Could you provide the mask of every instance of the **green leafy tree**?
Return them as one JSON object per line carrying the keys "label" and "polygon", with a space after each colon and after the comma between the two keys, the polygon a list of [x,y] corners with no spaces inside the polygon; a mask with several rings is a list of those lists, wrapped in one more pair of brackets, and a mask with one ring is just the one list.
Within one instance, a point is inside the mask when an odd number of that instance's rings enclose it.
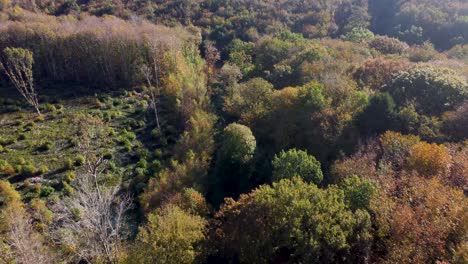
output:
{"label": "green leafy tree", "polygon": [[377,191],[377,187],[375,183],[369,180],[363,179],[355,175],[347,178],[343,181],[342,188],[344,192],[346,200],[350,208],[354,211],[359,209],[366,210],[370,209],[370,204],[373,197]]}
{"label": "green leafy tree", "polygon": [[251,161],[253,157],[256,147],[256,142],[255,138],[250,129],[246,126],[234,123],[229,125],[224,129],[224,133],[222,145],[220,150],[220,154],[223,159],[228,159],[234,162],[247,163]]}
{"label": "green leafy tree", "polygon": [[219,205],[223,200],[224,197],[236,197],[241,193],[245,191],[251,182],[250,175],[251,177],[253,159],[256,148],[256,140],[249,127],[235,123],[232,123],[225,128],[223,133],[221,145],[218,151],[216,163],[213,175],[214,179],[212,181],[214,185],[210,188],[208,196],[215,205]]}
{"label": "green leafy tree", "polygon": [[295,176],[299,176],[307,182],[318,184],[323,180],[323,174],[320,167],[320,162],[316,160],[314,156],[310,155],[305,151],[293,149],[286,152],[282,151],[279,155],[275,155],[275,156],[272,162],[273,168],[273,181],[278,181],[285,178],[290,179]]}
{"label": "green leafy tree", "polygon": [[446,111],[451,110],[468,98],[468,85],[466,81],[451,70],[428,65],[419,65],[407,71],[399,73],[393,80],[389,88],[389,91],[399,106],[405,104],[415,101],[416,110],[429,115],[439,115]]}
{"label": "green leafy tree", "polygon": [[323,190],[318,188],[315,184],[308,184],[296,176],[292,179],[284,179],[271,185],[264,185],[247,195],[242,195],[238,201],[228,200],[215,216],[212,228],[212,241],[220,254],[231,259],[238,259],[240,263],[334,263],[344,261],[358,261],[361,256],[349,254],[358,245],[364,245],[369,238],[370,220],[368,213],[360,210],[355,214],[346,208],[344,192],[335,187]]}
{"label": "green leafy tree", "polygon": [[394,119],[395,113],[395,104],[392,96],[387,93],[383,93],[375,95],[371,98],[369,103],[367,107],[357,116],[357,124],[362,133],[368,135],[376,133],[381,133],[391,128]]}
{"label": "green leafy tree", "polygon": [[231,86],[228,91],[227,95],[224,99],[224,111],[236,118],[238,118],[247,123],[251,123],[263,117],[270,109],[270,103],[273,91],[273,85],[266,81],[260,78],[254,78],[239,85]]}

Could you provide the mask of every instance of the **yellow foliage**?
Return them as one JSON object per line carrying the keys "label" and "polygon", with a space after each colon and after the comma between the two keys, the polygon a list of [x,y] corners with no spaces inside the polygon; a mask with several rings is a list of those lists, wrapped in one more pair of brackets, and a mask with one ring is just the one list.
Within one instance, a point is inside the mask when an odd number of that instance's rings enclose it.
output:
{"label": "yellow foliage", "polygon": [[407,160],[407,167],[409,170],[413,170],[417,171],[420,175],[428,177],[433,176],[444,175],[448,170],[451,163],[452,158],[451,156],[443,145],[431,144],[423,142],[414,145],[411,149],[409,158]]}

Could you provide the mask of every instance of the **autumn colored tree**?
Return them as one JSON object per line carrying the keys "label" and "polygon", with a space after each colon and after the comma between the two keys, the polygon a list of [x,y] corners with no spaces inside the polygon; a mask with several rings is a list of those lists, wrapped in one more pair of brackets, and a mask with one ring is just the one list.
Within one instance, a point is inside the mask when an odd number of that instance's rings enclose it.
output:
{"label": "autumn colored tree", "polygon": [[8,181],[0,181],[0,253],[2,256],[2,261],[8,262],[29,263],[49,263],[53,261],[53,253],[47,245],[43,236],[34,229],[31,217],[27,211],[26,207],[21,200],[21,196]]}
{"label": "autumn colored tree", "polygon": [[412,146],[407,162],[407,167],[409,170],[413,170],[417,171],[420,175],[428,177],[435,176],[442,176],[447,174],[452,157],[451,156],[443,145],[431,144],[423,142],[416,144]]}
{"label": "autumn colored tree", "polygon": [[201,244],[205,238],[205,233],[206,220],[198,216],[186,212],[176,206],[168,206],[148,215],[148,223],[140,227],[135,246],[132,253],[124,262],[127,263],[166,263],[170,264],[187,263],[192,263],[201,256]]}

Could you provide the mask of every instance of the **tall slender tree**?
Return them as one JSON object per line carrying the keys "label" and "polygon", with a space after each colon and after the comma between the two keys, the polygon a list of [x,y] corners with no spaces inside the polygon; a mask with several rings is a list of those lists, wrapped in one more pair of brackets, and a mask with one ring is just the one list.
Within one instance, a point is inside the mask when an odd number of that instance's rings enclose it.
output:
{"label": "tall slender tree", "polygon": [[15,87],[22,95],[31,106],[33,106],[37,113],[41,115],[39,107],[39,104],[37,92],[34,86],[33,71],[33,65],[34,61],[32,52],[26,49],[20,48],[11,48],[10,47],[3,49],[4,57],[0,64],[4,70],[6,74]]}

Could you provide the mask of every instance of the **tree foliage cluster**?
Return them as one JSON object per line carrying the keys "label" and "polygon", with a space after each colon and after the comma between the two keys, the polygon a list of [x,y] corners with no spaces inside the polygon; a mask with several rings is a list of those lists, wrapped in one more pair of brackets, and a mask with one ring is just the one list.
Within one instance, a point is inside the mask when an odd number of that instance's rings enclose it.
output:
{"label": "tree foliage cluster", "polygon": [[[0,93],[8,98],[13,86],[40,115],[29,115],[23,105],[0,115],[0,254],[7,263],[422,263],[463,263],[467,262],[468,165],[468,102],[466,30],[466,4],[462,1],[388,1],[360,0],[326,1],[268,0],[192,1],[28,1],[0,1],[0,42],[2,73]],[[73,153],[77,158],[66,160],[60,169],[34,166],[31,156],[40,157],[48,166],[55,154]],[[58,131],[48,131],[56,140],[27,140],[52,123]],[[15,154],[26,149],[28,160]],[[17,137],[4,132],[13,129],[19,133]],[[71,129],[74,138],[62,140]],[[0,107],[10,101],[1,99]],[[63,95],[71,91],[72,99]],[[435,49],[451,49],[442,53]]]}

